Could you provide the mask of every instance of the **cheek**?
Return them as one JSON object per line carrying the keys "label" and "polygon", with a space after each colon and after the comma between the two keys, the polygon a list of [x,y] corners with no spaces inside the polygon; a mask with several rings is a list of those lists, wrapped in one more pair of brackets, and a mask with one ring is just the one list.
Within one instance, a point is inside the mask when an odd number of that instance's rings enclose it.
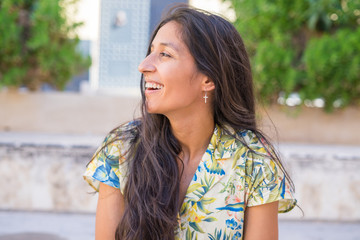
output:
{"label": "cheek", "polygon": [[179,81],[174,84],[173,84],[171,89],[168,90],[172,92],[167,92],[176,98],[178,100],[185,103],[186,102],[191,102],[198,97],[200,91],[198,86],[195,84],[193,84],[187,80],[185,81],[180,81],[179,79]]}
{"label": "cheek", "polygon": [[192,100],[196,97],[201,93],[201,79],[197,78],[196,71],[192,65],[182,64],[184,65],[178,65],[165,68],[162,69],[162,79],[165,85],[165,90],[164,94],[168,97],[173,96],[184,101]]}

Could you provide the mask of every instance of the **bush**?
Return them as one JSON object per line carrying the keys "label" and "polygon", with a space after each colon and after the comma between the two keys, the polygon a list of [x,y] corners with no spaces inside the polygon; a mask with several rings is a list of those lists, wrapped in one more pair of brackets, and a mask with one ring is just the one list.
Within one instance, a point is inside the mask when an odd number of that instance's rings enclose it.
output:
{"label": "bush", "polygon": [[355,101],[359,101],[360,97],[360,27],[354,32],[348,29],[339,30],[333,35],[326,35],[321,38],[310,40],[304,54],[303,60],[306,67],[306,72],[308,77],[306,83],[305,83],[307,87],[303,90],[305,96],[312,99],[318,97],[317,93],[322,93],[322,95],[326,97],[325,101],[329,103],[326,107],[331,111],[331,105],[340,100],[343,105],[348,105]]}
{"label": "bush", "polygon": [[243,37],[249,52],[254,72],[254,79],[257,92],[263,102],[270,103],[276,101],[280,93],[285,93],[285,97],[294,92],[299,93],[302,100],[313,100],[317,98],[323,98],[325,102],[325,109],[331,111],[334,106],[346,106],[352,104],[360,104],[360,1],[332,0],[295,0],[291,1],[283,0],[272,1],[268,0],[230,0],[237,16],[234,24]]}
{"label": "bush", "polygon": [[0,40],[0,87],[4,86],[19,87],[24,86],[31,90],[38,90],[45,82],[58,89],[63,89],[71,77],[82,72],[88,68],[91,62],[89,57],[84,57],[77,51],[77,47],[79,40],[75,31],[82,23],[71,23],[66,19],[65,8],[77,1],[51,0],[0,0],[0,31],[1,35]]}

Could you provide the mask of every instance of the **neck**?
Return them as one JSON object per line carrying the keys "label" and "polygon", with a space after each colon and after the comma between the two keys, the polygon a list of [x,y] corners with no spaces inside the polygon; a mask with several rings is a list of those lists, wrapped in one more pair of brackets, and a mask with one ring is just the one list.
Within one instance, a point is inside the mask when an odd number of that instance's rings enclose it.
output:
{"label": "neck", "polygon": [[215,125],[213,117],[210,111],[206,111],[200,112],[199,111],[194,114],[183,114],[176,116],[166,116],[169,118],[172,130],[174,135],[180,143],[182,148],[183,159],[186,161],[191,161],[203,155],[209,143],[214,130]]}

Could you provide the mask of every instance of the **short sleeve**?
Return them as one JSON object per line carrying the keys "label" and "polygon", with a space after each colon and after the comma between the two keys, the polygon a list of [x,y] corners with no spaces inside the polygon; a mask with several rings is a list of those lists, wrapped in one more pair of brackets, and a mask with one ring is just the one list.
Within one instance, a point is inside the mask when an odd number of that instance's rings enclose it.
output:
{"label": "short sleeve", "polygon": [[247,187],[247,205],[248,207],[279,201],[279,213],[284,213],[293,209],[296,205],[296,200],[294,196],[292,188],[287,180],[283,171],[279,166],[266,152],[264,148],[260,144],[256,147],[256,151],[249,151],[247,155],[245,171],[246,175],[245,179]]}
{"label": "short sleeve", "polygon": [[99,183],[101,182],[110,186],[120,189],[123,176],[123,167],[120,163],[124,162],[123,155],[121,151],[124,147],[124,143],[122,140],[116,139],[116,134],[112,133],[107,136],[102,144],[95,153],[92,159],[88,165],[85,172],[83,176],[86,181],[97,191],[99,190]]}

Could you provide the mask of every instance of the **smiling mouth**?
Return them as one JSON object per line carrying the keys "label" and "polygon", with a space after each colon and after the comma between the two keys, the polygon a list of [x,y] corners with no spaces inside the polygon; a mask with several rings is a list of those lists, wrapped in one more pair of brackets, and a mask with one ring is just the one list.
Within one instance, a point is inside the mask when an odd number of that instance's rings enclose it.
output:
{"label": "smiling mouth", "polygon": [[163,85],[154,83],[146,82],[145,85],[145,89],[148,90],[159,90],[163,88]]}

